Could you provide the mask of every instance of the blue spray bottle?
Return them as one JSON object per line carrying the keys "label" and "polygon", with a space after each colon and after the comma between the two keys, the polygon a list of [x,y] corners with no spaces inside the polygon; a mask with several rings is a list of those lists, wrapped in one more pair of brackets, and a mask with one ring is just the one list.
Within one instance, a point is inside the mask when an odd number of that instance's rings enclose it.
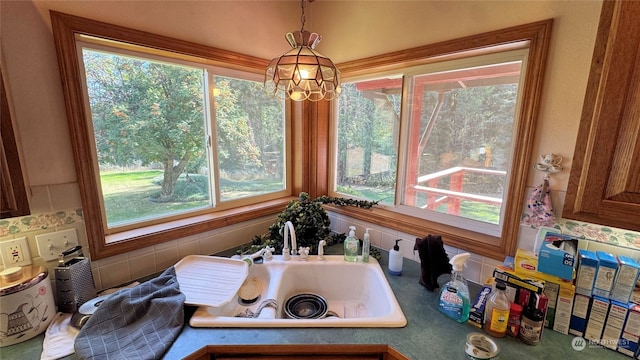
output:
{"label": "blue spray bottle", "polygon": [[469,253],[462,253],[452,257],[450,263],[453,269],[450,281],[445,284],[440,292],[439,303],[439,310],[446,315],[460,323],[467,322],[470,310],[470,303],[468,285],[466,280],[462,275],[462,271],[465,264],[470,255]]}

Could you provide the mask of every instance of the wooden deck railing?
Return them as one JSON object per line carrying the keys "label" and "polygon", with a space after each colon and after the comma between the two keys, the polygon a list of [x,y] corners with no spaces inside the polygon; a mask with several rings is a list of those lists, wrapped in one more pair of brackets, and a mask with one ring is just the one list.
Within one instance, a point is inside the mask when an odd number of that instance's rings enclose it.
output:
{"label": "wooden deck railing", "polygon": [[[463,192],[464,177],[466,173],[477,173],[486,175],[505,176],[507,171],[505,171],[477,168],[462,167],[458,166],[434,173],[425,175],[418,177],[417,184],[412,187],[416,193],[425,193],[427,196],[427,204],[421,207],[431,210],[435,210],[439,206],[443,204],[447,204],[447,213],[459,216],[461,200],[468,200],[501,206],[502,202],[502,198],[471,194]],[[442,189],[438,188],[439,179],[450,177],[449,189]]]}

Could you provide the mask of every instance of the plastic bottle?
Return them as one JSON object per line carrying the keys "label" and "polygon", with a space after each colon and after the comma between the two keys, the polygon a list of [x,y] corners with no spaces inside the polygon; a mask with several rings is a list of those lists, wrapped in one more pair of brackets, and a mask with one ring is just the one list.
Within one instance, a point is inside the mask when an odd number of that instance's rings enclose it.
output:
{"label": "plastic bottle", "polygon": [[509,317],[510,303],[505,293],[506,285],[502,282],[497,282],[495,288],[490,297],[486,305],[485,311],[484,328],[489,335],[496,337],[504,337],[506,333]]}
{"label": "plastic bottle", "polygon": [[446,315],[460,323],[466,322],[469,318],[470,308],[470,303],[468,285],[466,280],[462,275],[462,271],[467,259],[471,256],[468,252],[453,256],[450,261],[453,269],[450,280],[443,287],[440,293],[439,302],[439,310]]}
{"label": "plastic bottle", "polygon": [[363,238],[362,255],[362,261],[364,262],[368,262],[369,260],[370,245],[370,241],[369,228],[366,228],[366,230]]}
{"label": "plastic bottle", "polygon": [[403,262],[403,257],[399,250],[398,242],[402,239],[397,239],[395,244],[393,248],[389,251],[389,255],[388,272],[392,275],[400,276],[402,272]]}
{"label": "plastic bottle", "polygon": [[356,226],[350,226],[350,231],[347,237],[344,242],[344,260],[351,262],[356,262],[358,257],[358,253],[359,241],[355,236],[355,232]]}

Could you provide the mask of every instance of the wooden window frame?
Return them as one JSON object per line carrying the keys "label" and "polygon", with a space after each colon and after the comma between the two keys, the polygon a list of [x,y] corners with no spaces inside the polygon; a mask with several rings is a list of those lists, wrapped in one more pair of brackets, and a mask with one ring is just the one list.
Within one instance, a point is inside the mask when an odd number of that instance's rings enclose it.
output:
{"label": "wooden window frame", "polygon": [[[522,101],[518,116],[520,120],[514,136],[514,149],[511,167],[511,180],[507,191],[509,200],[504,205],[503,226],[501,236],[493,236],[438,223],[417,217],[399,213],[391,207],[380,206],[372,209],[348,209],[331,206],[330,211],[381,226],[421,237],[427,234],[441,234],[445,244],[498,260],[503,260],[505,256],[514,254],[517,245],[521,216],[526,194],[526,183],[530,167],[531,155],[539,110],[546,62],[553,19],[532,23],[470,36],[339,64],[343,79],[369,74],[396,70],[424,64],[463,57],[519,48],[525,43],[529,51],[524,83],[521,89]],[[328,139],[330,134],[321,134]]]}
{"label": "wooden window frame", "polygon": [[[291,194],[276,200],[209,213],[105,236],[95,169],[82,163],[83,155],[91,152],[91,145],[85,124],[84,100],[79,84],[81,80],[75,46],[75,35],[81,34],[128,42],[134,45],[149,47],[207,59],[213,64],[229,68],[261,73],[268,64],[268,60],[70,15],[51,11],[51,18],[65,101],[91,257],[100,259],[229,225],[279,213],[296,194],[305,190],[313,198],[329,193],[330,121],[334,110],[332,102],[286,102],[286,113],[291,125],[289,140],[291,144]],[[327,206],[328,210],[392,229],[420,236],[429,233],[442,234],[446,244],[499,260],[515,251],[530,162],[552,25],[552,19],[348,62],[337,64],[344,78],[365,74],[369,72],[390,70],[460,57],[470,51],[481,54],[497,46],[505,50],[520,47],[522,42],[529,42],[529,59],[526,71],[529,78],[525,83],[520,117],[526,125],[518,129],[512,171],[514,175],[509,190],[510,200],[506,205],[502,236],[497,238],[400,214],[380,207],[372,210]]]}
{"label": "wooden window frame", "polygon": [[[293,197],[290,193],[276,199],[219,210],[214,208],[209,212],[110,234],[106,233],[102,210],[97,170],[94,166],[87,166],[85,154],[91,154],[93,146],[86,122],[91,121],[85,112],[85,100],[81,86],[82,78],[76,48],[76,37],[83,35],[127,43],[135,47],[145,47],[179,54],[187,59],[195,57],[201,59],[212,65],[259,74],[269,65],[267,60],[123,27],[57,12],[51,10],[51,20],[58,59],[77,175],[82,199],[83,212],[91,257],[96,260],[223,227],[233,224],[279,213]],[[299,175],[293,176],[291,190],[296,191],[304,191],[310,175],[300,166],[306,162],[301,156],[292,160],[291,171]],[[293,153],[308,154],[308,141],[294,143]],[[288,102],[285,109],[288,119],[294,111],[295,106]],[[300,133],[300,129],[292,123],[291,133]],[[291,141],[291,134],[286,141]]]}

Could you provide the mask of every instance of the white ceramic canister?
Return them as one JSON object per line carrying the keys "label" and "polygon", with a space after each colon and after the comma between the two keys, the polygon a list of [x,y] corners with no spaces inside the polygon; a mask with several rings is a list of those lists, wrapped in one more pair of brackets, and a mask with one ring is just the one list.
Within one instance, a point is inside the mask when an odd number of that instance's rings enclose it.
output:
{"label": "white ceramic canister", "polygon": [[55,315],[56,311],[51,284],[47,269],[41,266],[30,266],[8,268],[0,273],[0,347],[11,345],[25,341],[34,337],[45,331]]}

